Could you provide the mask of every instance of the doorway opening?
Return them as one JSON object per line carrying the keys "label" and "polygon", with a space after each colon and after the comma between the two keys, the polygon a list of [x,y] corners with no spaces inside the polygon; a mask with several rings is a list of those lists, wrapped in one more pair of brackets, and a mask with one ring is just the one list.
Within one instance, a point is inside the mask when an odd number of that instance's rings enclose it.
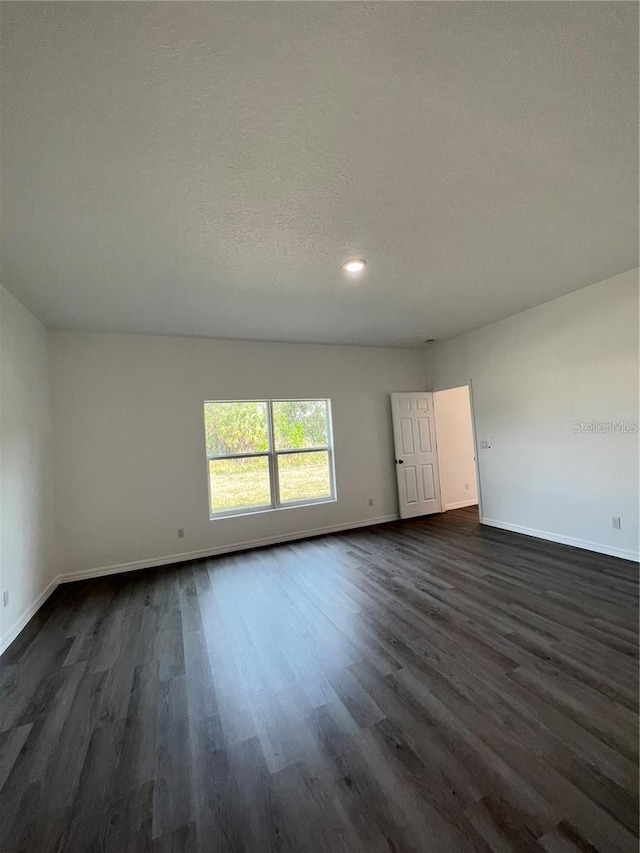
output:
{"label": "doorway opening", "polygon": [[435,430],[436,434],[441,506],[443,512],[450,510],[475,507],[474,514],[479,512],[480,494],[477,470],[477,459],[472,410],[472,402],[469,384],[433,393]]}

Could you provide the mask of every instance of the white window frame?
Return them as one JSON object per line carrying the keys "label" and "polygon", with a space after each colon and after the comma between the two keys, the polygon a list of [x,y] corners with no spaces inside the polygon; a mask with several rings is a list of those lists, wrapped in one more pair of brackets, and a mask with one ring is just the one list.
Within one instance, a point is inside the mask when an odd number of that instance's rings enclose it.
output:
{"label": "white window frame", "polygon": [[[216,520],[226,518],[334,502],[337,500],[335,477],[335,463],[331,403],[329,398],[306,397],[296,398],[229,400],[204,400],[203,409],[208,404],[241,403],[266,403],[269,449],[265,451],[219,455],[210,455],[206,452],[207,478],[207,490],[209,506],[209,520]],[[258,457],[267,457],[269,474],[271,502],[260,506],[213,512],[211,505],[210,461],[214,460],[255,458]],[[285,402],[322,402],[326,403],[328,444],[316,447],[280,451],[275,449],[273,422],[273,404]],[[298,501],[280,501],[279,494],[278,457],[314,452],[327,452],[330,484],[330,496]]]}

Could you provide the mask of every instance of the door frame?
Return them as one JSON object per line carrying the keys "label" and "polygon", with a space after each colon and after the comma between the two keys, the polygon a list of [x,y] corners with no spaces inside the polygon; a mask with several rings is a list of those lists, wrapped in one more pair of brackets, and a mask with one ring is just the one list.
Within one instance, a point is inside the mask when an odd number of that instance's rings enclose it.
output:
{"label": "door frame", "polygon": [[[479,518],[481,521],[483,517],[482,504],[482,493],[479,462],[479,448],[477,435],[475,411],[472,380],[470,378],[465,382],[449,385],[432,389],[434,396],[434,409],[435,413],[434,424],[437,442],[437,431],[438,427],[437,418],[437,404],[435,398],[435,394],[442,391],[452,390],[456,388],[468,387],[471,422],[474,451],[474,460],[476,475],[476,481],[478,500],[478,508]],[[442,496],[442,480],[440,477],[440,495],[441,505],[444,513],[444,502]]]}

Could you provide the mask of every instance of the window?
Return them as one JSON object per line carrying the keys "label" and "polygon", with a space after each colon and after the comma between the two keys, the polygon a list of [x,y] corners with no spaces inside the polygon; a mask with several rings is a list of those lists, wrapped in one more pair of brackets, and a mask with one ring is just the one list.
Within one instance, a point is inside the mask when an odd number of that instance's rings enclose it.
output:
{"label": "window", "polygon": [[216,401],[204,403],[207,463],[209,484],[210,518],[226,516],[335,500],[330,400],[307,400]]}

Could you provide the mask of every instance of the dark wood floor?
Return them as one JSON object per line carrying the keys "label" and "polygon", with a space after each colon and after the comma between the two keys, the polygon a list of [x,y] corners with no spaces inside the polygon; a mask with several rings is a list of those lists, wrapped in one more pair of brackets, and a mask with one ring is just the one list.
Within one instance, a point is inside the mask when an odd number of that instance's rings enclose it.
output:
{"label": "dark wood floor", "polygon": [[231,556],[62,586],[4,657],[0,674],[0,849],[5,853],[189,851],[327,853],[501,851],[637,851],[638,567],[630,563],[479,526],[474,510],[461,510],[428,519],[394,524]]}

